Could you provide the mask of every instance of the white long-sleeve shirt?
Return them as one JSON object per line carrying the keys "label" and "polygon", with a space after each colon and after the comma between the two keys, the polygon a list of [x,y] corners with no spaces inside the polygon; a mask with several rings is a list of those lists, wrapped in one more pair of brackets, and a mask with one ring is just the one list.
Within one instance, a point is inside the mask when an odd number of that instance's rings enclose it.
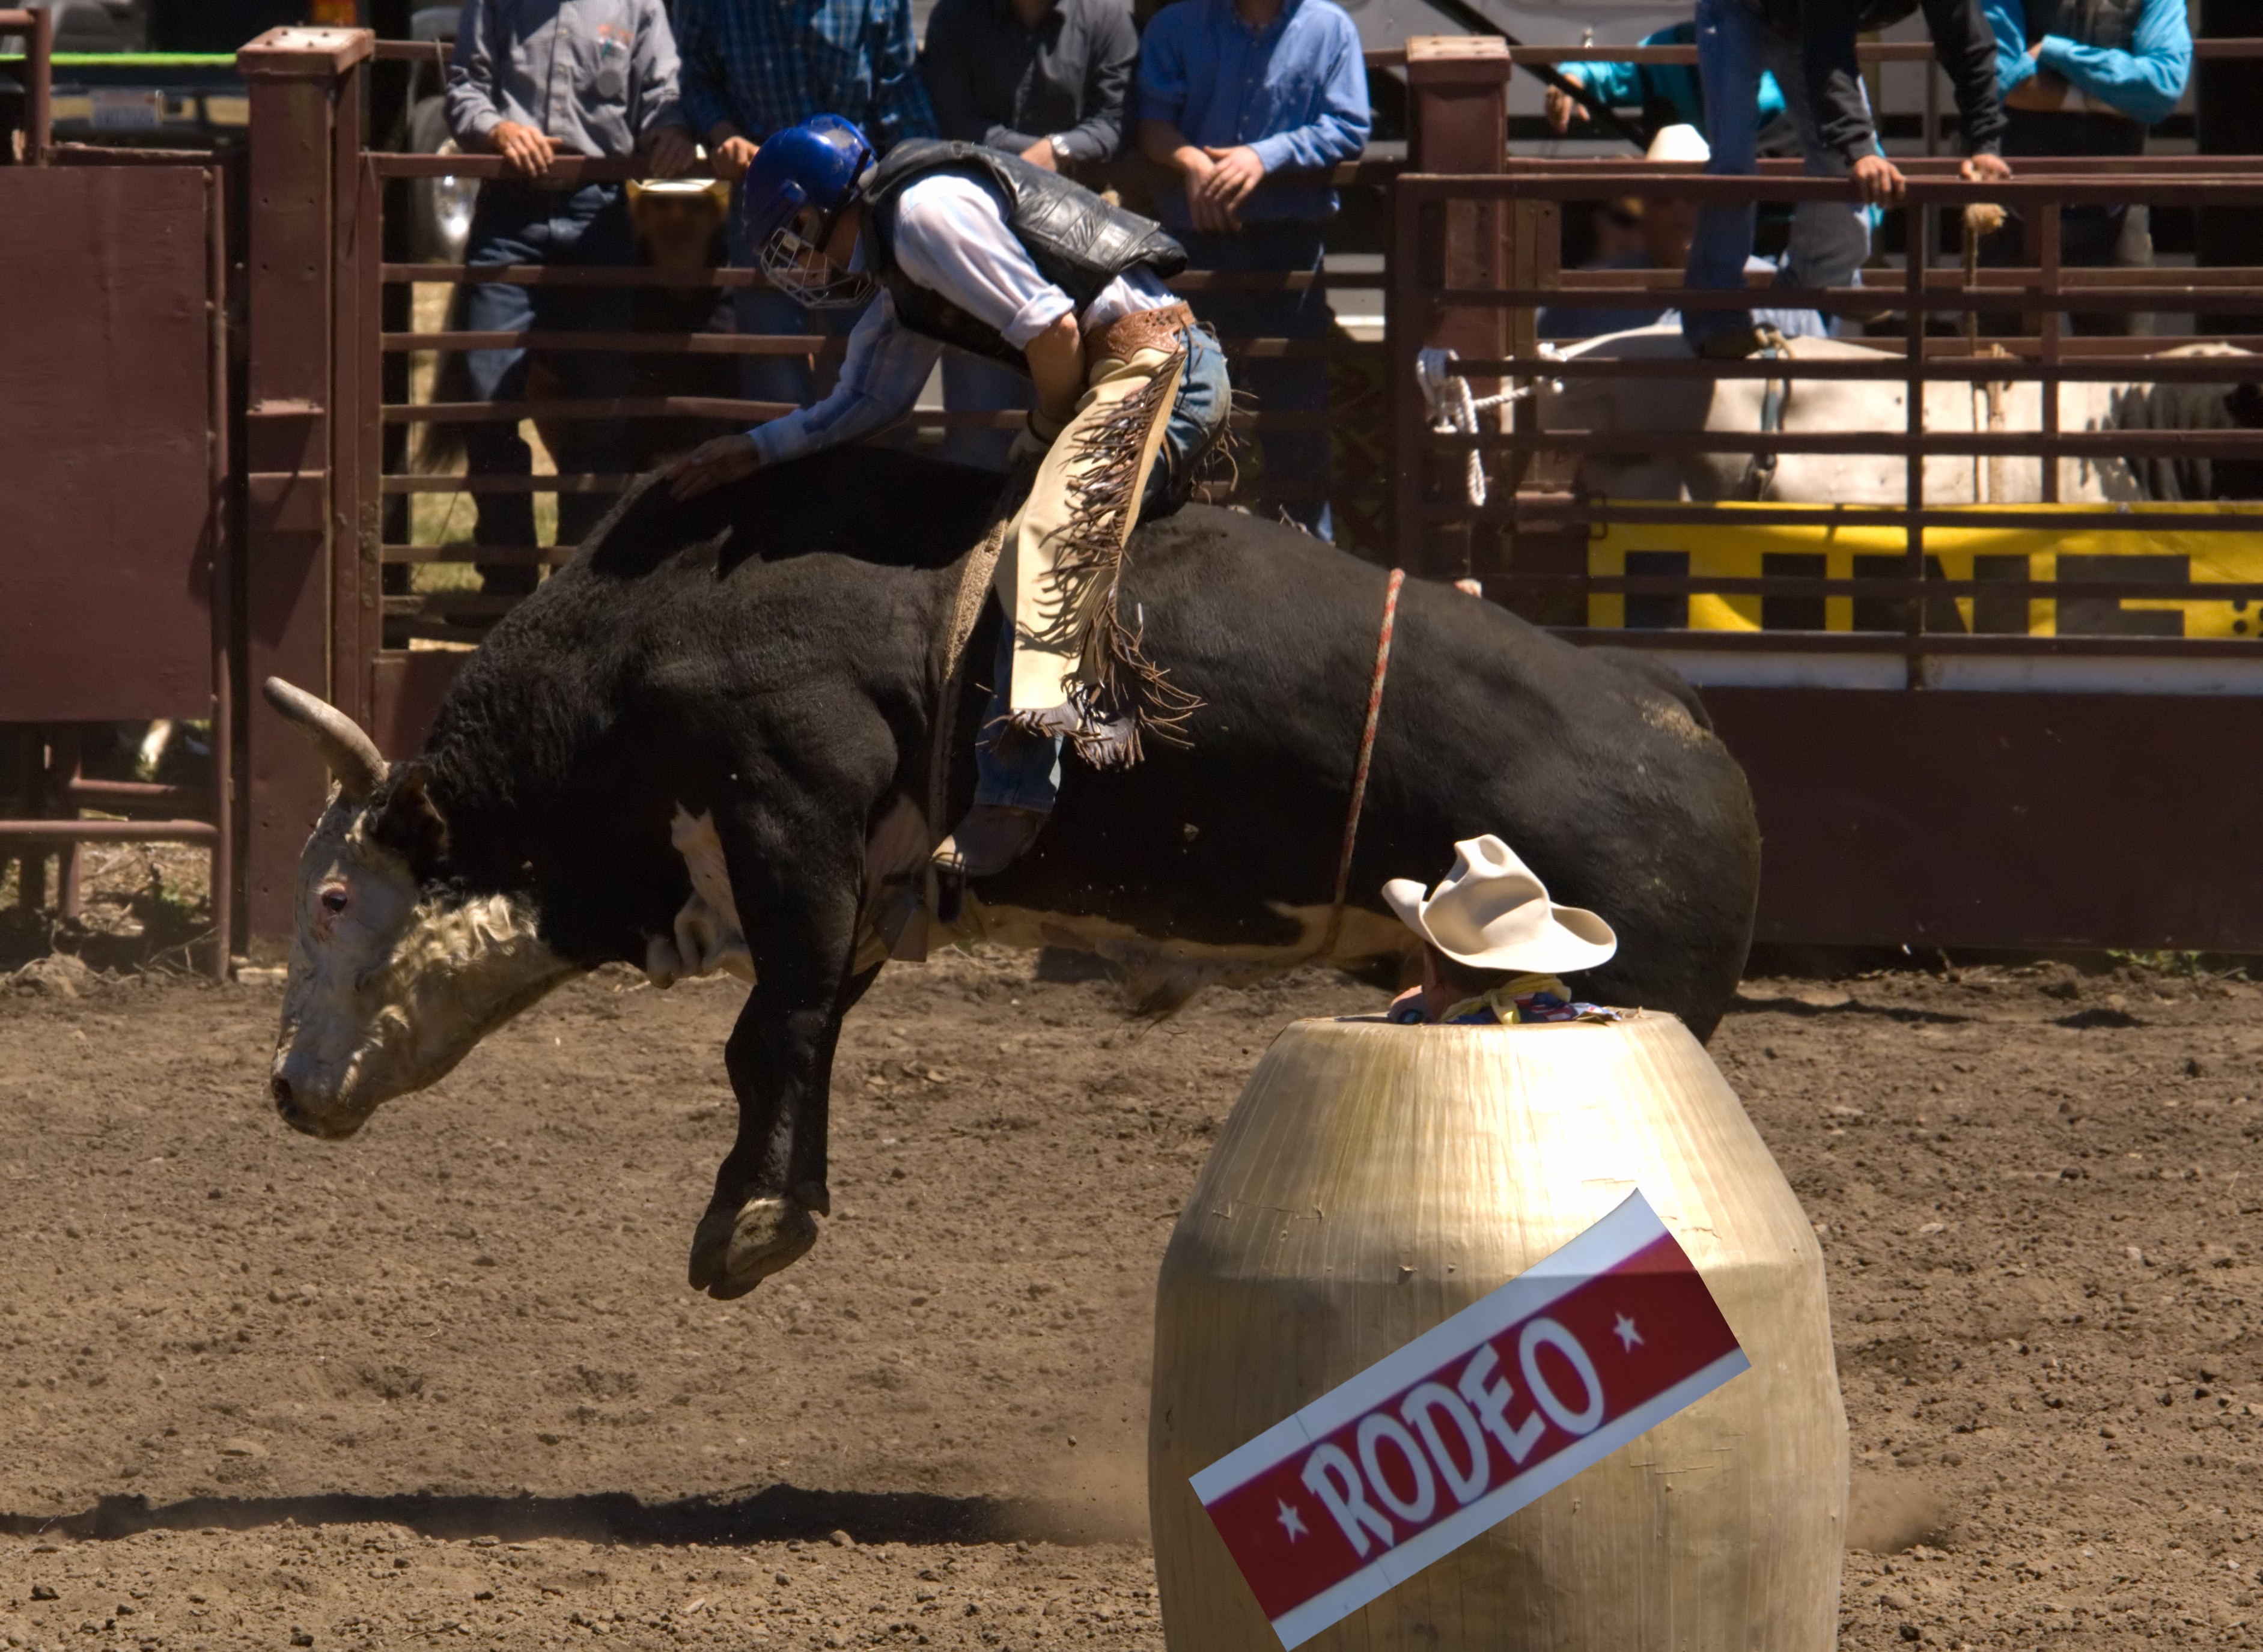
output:
{"label": "white long-sleeve shirt", "polygon": [[[936,292],[999,332],[1011,346],[1022,350],[1075,307],[1066,292],[1046,279],[1008,227],[1004,199],[994,184],[960,173],[945,171],[907,184],[898,198],[894,247],[897,265],[916,284]],[[913,409],[945,344],[902,324],[891,295],[883,290],[852,328],[839,381],[825,400],[753,429],[749,433],[763,464],[773,464],[869,436],[901,419]],[[1110,281],[1078,315],[1081,329],[1088,335],[1126,314],[1176,302],[1175,296],[1146,270],[1134,270]],[[864,265],[861,238],[856,264]]]}

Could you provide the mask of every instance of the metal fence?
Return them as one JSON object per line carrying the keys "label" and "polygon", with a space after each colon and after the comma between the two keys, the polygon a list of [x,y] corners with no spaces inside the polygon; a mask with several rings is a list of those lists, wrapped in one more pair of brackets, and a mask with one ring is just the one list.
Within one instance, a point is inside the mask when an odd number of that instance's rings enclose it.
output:
{"label": "metal fence", "polygon": [[[1717,652],[1901,652],[1910,687],[1927,682],[1925,660],[1946,653],[2263,658],[2256,644],[2230,637],[2045,635],[2022,622],[1993,633],[1967,619],[1973,603],[2093,604],[2101,602],[2257,603],[2263,588],[2263,520],[2252,509],[2061,503],[2064,465],[2117,461],[2263,458],[2263,429],[2182,430],[2064,428],[2060,387],[2074,384],[2238,386],[2259,377],[2252,357],[2180,353],[2197,344],[2253,350],[2263,338],[2217,333],[2139,337],[2075,336],[2066,314],[2201,310],[2263,314],[2263,269],[2068,268],[2061,258],[2063,213],[2085,205],[2263,206],[2263,161],[2238,157],[2144,156],[2110,160],[2021,160],[2010,183],[1963,183],[1952,159],[1898,159],[1908,177],[1900,268],[1869,271],[1876,285],[1820,291],[1767,288],[1767,306],[1883,319],[1900,336],[1851,340],[1875,350],[1875,359],[1631,359],[1558,352],[1536,338],[1538,307],[1573,304],[1746,309],[1763,294],[1687,290],[1678,271],[1562,270],[1562,213],[1572,204],[1664,194],[1704,205],[1853,199],[1851,184],[1803,176],[1797,162],[1765,162],[1758,177],[1712,177],[1690,165],[1511,159],[1493,177],[1407,172],[1394,187],[1392,243],[1427,252],[1393,261],[1389,309],[1395,451],[1394,554],[1408,566],[1482,577],[1487,593],[1578,639]],[[1903,415],[1888,428],[1816,431],[1551,427],[1541,414],[1549,386],[1608,380],[1670,386],[1757,380],[1768,384],[1879,383],[1898,387]],[[1877,455],[1901,463],[1905,486],[1894,505],[1609,499],[1574,485],[1585,460],[1626,455]],[[2259,551],[2254,580],[2103,576],[2089,558],[2072,577],[2028,578],[2003,566],[1948,579],[1927,539],[1948,530],[2140,532],[2249,537]],[[1892,530],[1898,566],[1832,577],[1809,568],[1749,576],[1602,566],[1594,547],[1629,530],[1724,528]],[[1455,370],[1481,391],[1516,394],[1496,429],[1440,431],[1414,387],[1421,350],[1442,342],[1457,347]],[[1927,429],[1927,386],[2039,386],[2040,427],[2033,431]],[[1947,504],[1927,496],[1927,458],[2035,460],[2041,495],[2027,506]],[[1979,203],[2017,209],[2025,227],[2026,262],[2015,267],[1941,264],[1942,217]],[[1794,622],[1706,631],[1662,619],[1701,599],[1753,599]],[[1688,48],[1514,52],[1515,59],[1693,61]],[[1601,598],[1646,599],[1651,622],[1595,629]],[[1851,632],[1796,623],[1829,603],[1853,604],[1867,621]],[[2263,41],[2203,41],[2203,56],[2255,57]],[[1464,486],[1470,452],[1484,455],[1484,503]],[[1978,337],[1978,319],[2017,326],[2011,336]],[[1868,47],[1872,58],[1923,55],[1929,47]]]}
{"label": "metal fence", "polygon": [[[2263,948],[2263,892],[2236,878],[2249,802],[2234,753],[2263,736],[2263,692],[2192,675],[2245,661],[2246,637],[1988,634],[2008,601],[2064,618],[2083,604],[2263,597],[2263,580],[2158,581],[2057,560],[1948,574],[1951,535],[2026,523],[2044,537],[2138,523],[2165,532],[2167,516],[2057,502],[1981,512],[1927,498],[1920,480],[1885,502],[1834,510],[1593,498],[1570,484],[1580,462],[1629,443],[1623,430],[1544,429],[1528,396],[1502,428],[1433,434],[1415,377],[1424,349],[1451,349],[1473,387],[1604,380],[1624,364],[1565,363],[1538,350],[1534,306],[1645,287],[1666,301],[1728,302],[1678,290],[1679,277],[1564,272],[1559,210],[1568,202],[1665,185],[1690,197],[1811,198],[1847,189],[1775,170],[1742,181],[1616,162],[1526,162],[1507,155],[1507,46],[1462,36],[1406,44],[1407,167],[1358,169],[1351,187],[1387,186],[1385,345],[1330,340],[1331,362],[1363,372],[1386,414],[1366,431],[1378,458],[1378,551],[1418,574],[1482,576],[1490,593],[1577,641],[1654,644],[1703,686],[1709,714],[1750,776],[1768,848],[1757,933],[1765,940],[1918,945]],[[411,320],[392,292],[466,280],[466,270],[388,262],[382,251],[387,184],[437,169],[465,175],[498,163],[372,153],[362,139],[366,33],[293,29],[256,41],[239,58],[250,89],[249,336],[244,358],[247,676],[278,674],[324,692],[395,755],[415,749],[463,651],[502,602],[481,591],[435,589],[434,566],[505,558],[404,523],[404,503],[467,487],[400,461],[401,433],[445,421],[698,415],[750,421],[778,409],[719,397],[639,407],[553,398],[498,408],[401,394],[404,358],[484,341]],[[1979,380],[2057,393],[2089,375],[2215,380],[2235,369],[2159,355],[2171,341],[2079,338],[2058,319],[2066,309],[2263,308],[2255,271],[2071,271],[2050,248],[2050,222],[2071,204],[2107,199],[2245,201],[2263,182],[2254,162],[2150,160],[2077,170],[2025,162],[2014,186],[1963,187],[1944,162],[1911,162],[1910,267],[1883,285],[1779,299],[1920,318],[1851,362],[1641,365],[1653,378],[1877,379],[1903,386]],[[2247,434],[2146,438],[2075,428],[1952,436],[1907,420],[1798,437],[1695,430],[1640,438],[1651,451],[1912,455],[2041,454],[2072,467],[2102,454],[2252,452]],[[248,714],[246,905],[255,935],[287,933],[294,864],[325,778],[299,738],[253,703]],[[1624,532],[1786,531],[1826,514],[1834,533],[1887,535],[1883,564],[1711,568],[1667,570],[1603,552]],[[1935,269],[1934,215],[1981,197],[2030,207],[2038,251],[2017,269]],[[2015,673],[1983,686],[1941,672],[1975,647],[2016,668],[2105,658],[2127,691],[2040,692]],[[542,340],[541,343],[721,355],[813,349],[807,337]],[[1985,361],[1962,336],[1927,337],[1923,319],[1971,314],[2034,320]],[[2195,543],[2241,543],[2234,512],[2196,508],[2176,517]],[[481,478],[477,486],[610,491],[624,479],[584,472],[562,478]],[[480,279],[654,281],[654,272],[479,271]],[[1853,683],[1805,667],[1861,656],[1891,667]],[[717,290],[756,277],[707,270],[669,278]],[[1464,489],[1470,452],[1479,455],[1489,501],[1473,508]],[[2104,861],[2142,869],[2108,898],[2095,873]],[[527,562],[557,560],[558,545],[507,547]]]}

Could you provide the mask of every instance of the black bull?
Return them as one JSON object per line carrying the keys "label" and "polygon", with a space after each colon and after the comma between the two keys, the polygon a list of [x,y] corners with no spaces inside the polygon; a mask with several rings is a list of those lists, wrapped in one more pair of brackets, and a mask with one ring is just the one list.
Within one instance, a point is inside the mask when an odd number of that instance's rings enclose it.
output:
{"label": "black bull", "polygon": [[[607,963],[702,964],[697,939],[669,951],[698,888],[734,913],[756,982],[726,1050],[741,1125],[692,1246],[690,1281],[719,1298],[739,1295],[806,1250],[826,1210],[829,1071],[842,1019],[878,973],[871,933],[876,858],[915,866],[945,821],[925,820],[958,557],[982,524],[995,479],[899,454],[857,449],[783,467],[684,506],[648,483],[630,496],[569,564],[500,624],[456,680],[421,756],[391,767],[335,711],[270,689],[323,743],[342,784],[302,861],[297,935],[272,1084],[283,1115],[314,1134],[350,1134],[380,1101],[437,1079],[492,1028],[572,974]],[[968,922],[1002,939],[1076,939],[1194,978],[1275,969],[1312,956],[1325,932],[1384,602],[1384,571],[1286,528],[1198,506],[1139,530],[1120,599],[1144,624],[1147,653],[1200,702],[1182,748],[1153,740],[1144,763],[1105,775],[1070,764],[1056,817],[1024,861],[972,891]],[[1498,833],[1568,902],[1601,911],[1621,937],[1617,957],[1577,983],[1588,997],[1673,1012],[1709,1035],[1740,977],[1755,906],[1760,841],[1746,782],[1684,684],[1636,657],[1578,649],[1449,586],[1412,581],[1405,588],[1336,963],[1377,957],[1407,944],[1378,898],[1389,877],[1436,878],[1460,838]],[[972,795],[972,747],[998,623],[993,611],[972,638],[951,758],[951,815]],[[712,818],[705,881],[682,833]]]}

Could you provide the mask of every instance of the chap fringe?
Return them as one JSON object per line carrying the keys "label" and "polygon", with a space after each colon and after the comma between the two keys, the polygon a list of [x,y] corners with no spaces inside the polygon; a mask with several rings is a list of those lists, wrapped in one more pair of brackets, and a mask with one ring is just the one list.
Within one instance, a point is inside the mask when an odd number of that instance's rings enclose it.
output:
{"label": "chap fringe", "polygon": [[1180,351],[1139,391],[1117,405],[1102,422],[1078,435],[1077,466],[1068,483],[1070,515],[1052,569],[1057,594],[1046,605],[1035,635],[1048,646],[1074,648],[1079,665],[1067,707],[1047,712],[1014,715],[1014,725],[1030,734],[1066,735],[1081,760],[1097,768],[1127,768],[1143,756],[1143,734],[1181,747],[1189,744],[1183,726],[1204,702],[1171,682],[1168,673],[1144,653],[1142,625],[1124,620],[1119,598],[1124,561],[1142,482],[1140,458],[1155,422],[1168,415],[1185,359]]}

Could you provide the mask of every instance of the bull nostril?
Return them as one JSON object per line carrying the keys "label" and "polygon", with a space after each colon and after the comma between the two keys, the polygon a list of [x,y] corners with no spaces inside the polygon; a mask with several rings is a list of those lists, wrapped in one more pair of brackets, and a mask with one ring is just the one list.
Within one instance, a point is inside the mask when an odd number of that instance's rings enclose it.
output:
{"label": "bull nostril", "polygon": [[287,1078],[277,1075],[271,1079],[271,1092],[278,1109],[287,1115],[294,1113],[296,1108],[291,1085]]}

